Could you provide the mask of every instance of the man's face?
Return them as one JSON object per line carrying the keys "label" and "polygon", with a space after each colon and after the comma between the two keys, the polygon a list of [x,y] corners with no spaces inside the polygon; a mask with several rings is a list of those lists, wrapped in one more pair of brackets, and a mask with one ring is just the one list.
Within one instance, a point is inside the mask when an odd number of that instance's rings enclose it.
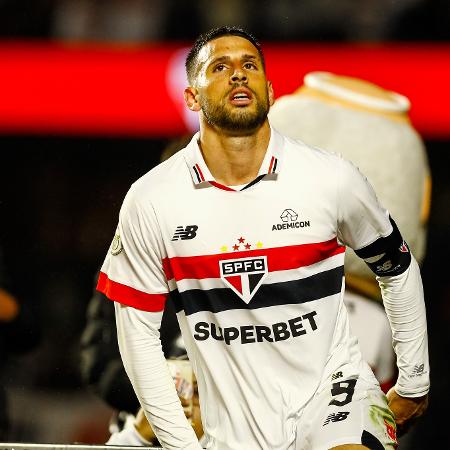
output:
{"label": "man's face", "polygon": [[224,36],[211,41],[203,47],[197,57],[198,65],[198,70],[194,86],[197,90],[198,94],[197,98],[206,121],[213,126],[229,132],[236,132],[240,134],[251,133],[261,126],[266,119],[270,106],[273,102],[273,94],[271,84],[267,81],[262,63],[257,49],[250,41],[238,36]]}

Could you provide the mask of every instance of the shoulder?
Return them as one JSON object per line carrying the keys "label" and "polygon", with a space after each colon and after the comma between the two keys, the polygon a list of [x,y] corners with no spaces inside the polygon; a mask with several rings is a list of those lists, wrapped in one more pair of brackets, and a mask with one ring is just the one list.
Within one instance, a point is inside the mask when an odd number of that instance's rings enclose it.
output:
{"label": "shoulder", "polygon": [[317,173],[318,171],[334,179],[342,164],[352,164],[343,159],[341,155],[328,150],[310,145],[301,140],[292,138],[285,135],[281,135],[283,139],[283,149],[284,149],[288,167],[297,168],[300,166],[304,167],[308,172]]}
{"label": "shoulder", "polygon": [[129,205],[133,204],[142,205],[147,205],[172,193],[178,186],[183,184],[189,175],[184,155],[184,148],[165,161],[156,166],[133,183],[128,192],[125,199],[124,204]]}
{"label": "shoulder", "polygon": [[298,156],[308,157],[330,163],[336,163],[336,161],[343,159],[342,156],[329,150],[317,147],[310,145],[299,139],[295,139],[290,137],[275,130],[275,131],[283,140],[284,146],[288,152]]}

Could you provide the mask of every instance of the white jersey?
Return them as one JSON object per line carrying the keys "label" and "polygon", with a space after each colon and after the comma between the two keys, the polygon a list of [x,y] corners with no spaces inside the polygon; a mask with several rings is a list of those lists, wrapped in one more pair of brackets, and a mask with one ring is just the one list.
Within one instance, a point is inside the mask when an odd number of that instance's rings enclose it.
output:
{"label": "white jersey", "polygon": [[149,172],[132,186],[123,204],[117,234],[101,270],[99,289],[115,301],[147,311],[161,311],[169,294],[175,303],[182,333],[198,382],[203,425],[211,448],[286,449],[294,442],[297,422],[305,406],[337,370],[370,380],[374,377],[362,359],[355,339],[350,335],[346,310],[343,303],[343,270],[345,245],[359,250],[393,231],[387,211],[381,207],[366,180],[352,164],[335,155],[286,138],[272,129],[270,142],[257,179],[238,192],[215,182],[203,159],[195,136],[187,147]]}

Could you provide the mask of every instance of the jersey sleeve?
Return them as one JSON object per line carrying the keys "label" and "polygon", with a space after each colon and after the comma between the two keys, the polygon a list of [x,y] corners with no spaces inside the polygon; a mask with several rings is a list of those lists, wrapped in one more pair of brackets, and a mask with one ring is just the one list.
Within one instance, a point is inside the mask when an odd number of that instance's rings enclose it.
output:
{"label": "jersey sleeve", "polygon": [[132,186],[125,199],[121,208],[117,230],[100,272],[97,289],[105,294],[109,299],[134,308],[150,312],[159,312],[163,310],[168,294],[168,286],[163,267],[163,261],[166,256],[156,215],[150,201],[141,199],[137,194],[135,186]]}
{"label": "jersey sleeve", "polygon": [[429,391],[429,370],[426,315],[422,284],[419,267],[412,256],[395,223],[389,216],[388,212],[380,205],[373,190],[367,181],[351,163],[341,160],[338,191],[338,238],[344,243],[354,249],[357,255],[362,258],[376,275],[381,291],[385,310],[390,324],[399,373],[395,388],[398,394],[407,397],[421,397]]}
{"label": "jersey sleeve", "polygon": [[388,211],[381,206],[372,187],[367,180],[352,163],[343,159],[339,159],[338,176],[337,202],[338,208],[338,237],[341,242],[355,250],[358,254],[358,250],[366,248],[381,238],[385,238],[391,234],[393,230]]}
{"label": "jersey sleeve", "polygon": [[121,353],[125,369],[147,418],[163,449],[202,450],[193,429],[186,417],[175,388],[174,383],[162,351],[158,327],[159,327],[161,313],[147,312],[124,306],[116,303],[115,306],[119,348]]}

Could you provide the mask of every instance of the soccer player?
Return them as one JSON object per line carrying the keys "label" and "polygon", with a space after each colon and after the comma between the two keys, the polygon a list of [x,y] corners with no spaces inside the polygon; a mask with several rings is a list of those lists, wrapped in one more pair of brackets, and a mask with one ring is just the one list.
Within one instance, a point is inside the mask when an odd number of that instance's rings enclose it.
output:
{"label": "soccer player", "polygon": [[[419,268],[392,218],[380,205],[367,181],[352,164],[333,154],[290,140],[271,128],[266,115],[273,102],[273,87],[266,77],[263,54],[257,41],[245,31],[225,26],[198,37],[186,60],[189,84],[184,93],[186,105],[200,117],[200,131],[185,148],[134,183],[123,202],[116,234],[101,270],[97,287],[115,302],[119,344],[124,365],[151,426],[165,449],[197,449],[201,448],[183,412],[161,349],[158,330],[165,301],[170,294],[176,305],[181,331],[197,380],[207,449],[299,449],[394,449],[396,444],[394,415],[401,427],[426,409],[429,378],[425,309]],[[343,266],[345,245],[353,248],[378,276],[386,311],[391,323],[399,373],[395,388],[389,395],[389,405],[368,365],[363,361],[356,341],[350,334],[343,299]]]}

